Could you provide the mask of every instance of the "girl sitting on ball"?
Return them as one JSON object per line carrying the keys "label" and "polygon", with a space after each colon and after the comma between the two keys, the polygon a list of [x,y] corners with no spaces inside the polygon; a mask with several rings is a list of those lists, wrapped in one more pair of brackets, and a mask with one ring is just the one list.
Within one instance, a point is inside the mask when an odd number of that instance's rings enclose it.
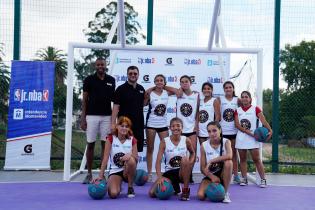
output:
{"label": "girl sitting on ball", "polygon": [[[194,162],[195,158],[195,151],[189,138],[181,135],[183,127],[183,123],[181,119],[174,117],[170,122],[170,129],[172,133],[169,137],[164,138],[160,143],[156,161],[156,169],[157,179],[150,189],[149,194],[150,197],[155,197],[155,192],[157,187],[161,188],[165,179],[171,182],[173,186],[174,190],[176,194],[180,193],[180,189],[179,182],[185,183],[183,184],[182,193],[180,199],[184,201],[189,200],[190,194],[189,182],[190,176]],[[161,165],[163,153],[166,161],[165,173],[161,174]]]}
{"label": "girl sitting on ball", "polygon": [[231,143],[229,139],[223,138],[221,125],[217,121],[212,121],[207,125],[207,129],[209,138],[201,144],[200,151],[200,167],[201,171],[205,176],[200,184],[197,195],[200,200],[205,200],[205,193],[207,186],[211,183],[219,183],[223,184],[225,191],[224,203],[229,203],[231,202],[228,191],[232,175],[232,169],[233,165],[232,160],[232,152]]}
{"label": "girl sitting on ball", "polygon": [[253,162],[254,162],[261,179],[260,187],[264,188],[267,185],[265,176],[264,167],[260,157],[259,151],[260,143],[255,140],[254,135],[254,131],[258,126],[260,121],[269,131],[267,140],[271,138],[272,134],[272,130],[270,126],[266,120],[260,108],[251,105],[252,100],[250,92],[244,90],[241,94],[241,107],[238,108],[234,114],[235,120],[235,125],[238,130],[236,139],[236,143],[235,147],[238,149],[240,160],[240,167],[242,176],[240,184],[242,186],[248,185],[247,176],[247,150],[249,150],[251,154]]}
{"label": "girl sitting on ball", "polygon": [[107,181],[108,189],[108,193],[111,198],[117,198],[121,191],[121,185],[122,181],[128,182],[128,191],[127,195],[130,199],[136,195],[133,188],[133,182],[135,174],[138,157],[137,144],[137,140],[133,137],[131,129],[132,124],[130,119],[124,116],[119,117],[119,118],[113,135],[107,135],[106,140],[105,149],[100,171],[99,176],[95,181],[105,179],[104,174],[109,157],[110,159],[110,166],[108,182]]}

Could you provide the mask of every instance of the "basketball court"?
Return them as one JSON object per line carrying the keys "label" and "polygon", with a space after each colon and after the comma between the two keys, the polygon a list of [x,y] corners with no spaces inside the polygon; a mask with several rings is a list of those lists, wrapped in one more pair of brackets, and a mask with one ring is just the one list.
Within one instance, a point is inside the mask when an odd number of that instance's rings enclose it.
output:
{"label": "basketball court", "polygon": [[[260,188],[253,184],[243,187],[231,183],[229,192],[232,201],[230,204],[218,203],[213,203],[209,201],[199,201],[196,196],[198,184],[191,185],[191,194],[190,201],[185,202],[178,200],[177,196],[172,196],[171,199],[165,201],[149,198],[148,193],[150,186],[150,182],[141,187],[135,186],[136,198],[127,198],[126,193],[127,189],[127,185],[123,184],[122,194],[116,199],[111,199],[106,195],[104,199],[100,200],[94,200],[89,197],[87,190],[87,185],[83,185],[80,181],[84,178],[83,174],[75,177],[73,182],[62,182],[62,172],[42,172],[26,171],[6,172],[2,171],[0,174],[0,193],[1,207],[6,210],[23,209],[61,209],[65,210],[92,209],[109,209],[113,210],[117,209],[136,210],[142,209],[159,210],[169,210],[178,209],[189,210],[193,209],[204,210],[211,208],[216,209],[224,209],[261,210],[265,209],[280,210],[287,209],[302,210],[309,210],[314,209],[315,202],[314,198],[315,186],[315,181],[312,176],[300,175],[268,175],[268,187],[264,189]],[[201,179],[201,175],[197,175],[195,179],[198,183]]]}

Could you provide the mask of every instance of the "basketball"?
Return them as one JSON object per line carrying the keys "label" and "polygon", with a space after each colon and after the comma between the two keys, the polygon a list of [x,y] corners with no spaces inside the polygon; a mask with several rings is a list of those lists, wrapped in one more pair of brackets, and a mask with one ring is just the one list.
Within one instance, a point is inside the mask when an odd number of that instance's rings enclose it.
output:
{"label": "basketball", "polygon": [[157,186],[155,192],[156,197],[160,199],[161,200],[166,200],[168,199],[173,195],[174,191],[173,187],[170,181],[169,181],[165,179],[164,178],[163,185],[160,187]]}
{"label": "basketball", "polygon": [[210,183],[206,189],[205,193],[207,198],[211,201],[214,202],[222,202],[224,200],[225,194],[225,190],[222,184],[214,183]]}
{"label": "basketball", "polygon": [[254,136],[257,141],[260,142],[266,142],[268,137],[268,133],[269,133],[268,129],[264,127],[258,127],[254,132]]}
{"label": "basketball", "polygon": [[90,197],[96,200],[102,199],[106,194],[106,181],[104,180],[94,183],[92,183],[88,185],[88,193]]}
{"label": "basketball", "polygon": [[134,183],[138,186],[143,186],[148,180],[148,174],[145,170],[141,169],[137,169],[136,172],[134,179]]}

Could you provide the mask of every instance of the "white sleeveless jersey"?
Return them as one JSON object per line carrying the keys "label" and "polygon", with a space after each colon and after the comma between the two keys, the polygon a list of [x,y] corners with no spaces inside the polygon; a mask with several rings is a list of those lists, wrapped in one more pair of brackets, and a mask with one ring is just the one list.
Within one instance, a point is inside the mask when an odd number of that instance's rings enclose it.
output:
{"label": "white sleeveless jersey", "polygon": [[204,99],[200,100],[199,113],[199,136],[202,137],[208,137],[207,126],[209,122],[214,121],[214,104],[215,98],[212,98],[206,102],[204,102]]}
{"label": "white sleeveless jersey", "polygon": [[230,101],[228,100],[223,96],[220,97],[221,105],[221,119],[220,123],[222,128],[222,131],[223,135],[235,135],[237,132],[237,130],[234,123],[234,113],[235,111],[238,107],[238,98],[236,97],[232,97],[234,98]]}
{"label": "white sleeveless jersey", "polygon": [[[220,156],[220,149],[221,145],[220,144],[217,148],[213,148],[210,143],[210,142],[209,138],[208,140],[202,143],[202,146],[205,152],[206,158],[206,163],[207,163],[211,160]],[[226,154],[226,150],[225,146],[227,140],[229,139],[223,138],[222,155],[224,155]]]}
{"label": "white sleeveless jersey", "polygon": [[164,153],[166,163],[165,164],[165,171],[167,171],[180,168],[181,158],[186,156],[187,154],[186,137],[182,135],[180,141],[177,146],[173,144],[169,136],[164,139],[166,144],[166,145]]}
{"label": "white sleeveless jersey", "polygon": [[[240,106],[237,110],[237,112],[239,120],[240,125],[244,128],[249,129],[253,134],[254,132],[254,131],[257,127],[257,123],[256,108],[255,106],[251,106],[247,111],[244,111]],[[260,144],[260,143],[255,140],[254,137],[250,136],[247,134],[239,130],[237,133],[236,139],[236,143],[235,147],[238,149],[250,149],[259,148]]]}
{"label": "white sleeveless jersey", "polygon": [[189,96],[184,93],[183,92],[183,96],[177,99],[176,108],[177,106],[177,117],[180,118],[183,122],[183,133],[190,133],[194,131],[195,124],[196,120],[196,116],[198,97],[198,93],[193,93]]}
{"label": "white sleeveless jersey", "polygon": [[128,153],[132,153],[132,138],[134,137],[130,137],[128,140],[127,138],[123,144],[122,144],[118,138],[119,137],[117,137],[113,135],[112,137],[113,137],[112,147],[110,153],[110,169],[109,174],[117,173],[118,172],[123,171],[123,162],[120,161],[120,157],[121,157]]}
{"label": "white sleeveless jersey", "polygon": [[167,111],[168,97],[169,99],[168,94],[166,90],[163,90],[162,94],[160,96],[158,95],[153,91],[150,93],[150,108],[148,114],[147,125],[148,127],[157,128],[161,128],[166,127],[168,126],[167,119]]}

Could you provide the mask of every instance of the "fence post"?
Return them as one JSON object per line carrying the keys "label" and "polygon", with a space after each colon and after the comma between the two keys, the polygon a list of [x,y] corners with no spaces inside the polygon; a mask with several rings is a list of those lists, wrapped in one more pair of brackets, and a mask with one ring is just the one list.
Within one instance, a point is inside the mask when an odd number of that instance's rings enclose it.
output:
{"label": "fence post", "polygon": [[20,58],[20,50],[21,32],[21,0],[15,0],[14,3],[14,37],[13,56],[13,60],[19,60]]}
{"label": "fence post", "polygon": [[153,8],[154,0],[148,0],[148,8],[147,25],[147,45],[152,45],[153,41]]}
{"label": "fence post", "polygon": [[279,64],[280,32],[280,22],[281,16],[280,18],[281,8],[281,0],[276,0],[275,3],[275,8],[274,29],[274,50],[273,77],[273,87],[272,108],[272,123],[273,129],[272,142],[272,172],[278,172],[279,170],[279,159],[278,155],[279,137]]}

